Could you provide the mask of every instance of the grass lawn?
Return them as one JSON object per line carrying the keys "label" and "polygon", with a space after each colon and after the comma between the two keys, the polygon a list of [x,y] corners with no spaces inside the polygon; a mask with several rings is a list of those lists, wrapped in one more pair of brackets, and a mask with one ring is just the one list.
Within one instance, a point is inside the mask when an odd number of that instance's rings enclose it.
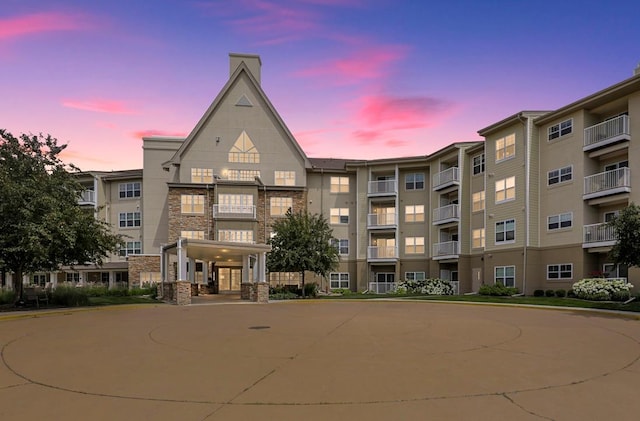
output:
{"label": "grass lawn", "polygon": [[89,297],[89,306],[105,306],[109,305],[132,304],[157,304],[161,302],[151,298],[147,296],[100,296],[96,297]]}

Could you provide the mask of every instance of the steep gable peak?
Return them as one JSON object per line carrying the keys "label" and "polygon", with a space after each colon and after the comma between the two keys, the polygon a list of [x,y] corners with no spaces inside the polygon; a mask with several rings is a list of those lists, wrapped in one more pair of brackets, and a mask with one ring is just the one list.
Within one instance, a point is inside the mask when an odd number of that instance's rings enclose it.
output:
{"label": "steep gable peak", "polygon": [[230,77],[234,74],[240,65],[244,62],[246,67],[253,77],[254,77],[258,84],[261,84],[261,60],[259,55],[249,54],[231,53],[229,54],[230,72]]}

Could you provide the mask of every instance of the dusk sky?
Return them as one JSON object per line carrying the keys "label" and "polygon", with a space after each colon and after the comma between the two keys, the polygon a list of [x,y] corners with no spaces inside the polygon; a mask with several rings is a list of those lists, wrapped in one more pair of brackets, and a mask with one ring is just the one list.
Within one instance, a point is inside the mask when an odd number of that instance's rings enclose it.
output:
{"label": "dusk sky", "polygon": [[85,170],[113,170],[142,168],[142,135],[188,135],[229,77],[229,52],[259,54],[262,60],[262,88],[309,157],[368,159],[429,154],[455,141],[480,140],[476,131],[521,110],[552,110],[630,77],[640,61],[640,1],[531,1],[273,0],[90,0],[0,0],[0,126],[14,133],[49,133],[69,146],[63,158]]}

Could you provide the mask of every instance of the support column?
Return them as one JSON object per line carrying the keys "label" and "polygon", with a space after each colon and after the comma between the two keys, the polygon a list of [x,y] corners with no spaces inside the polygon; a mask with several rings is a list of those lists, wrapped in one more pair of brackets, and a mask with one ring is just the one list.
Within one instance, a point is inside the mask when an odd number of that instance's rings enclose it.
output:
{"label": "support column", "polygon": [[186,250],[182,246],[182,239],[178,239],[177,246],[177,256],[178,260],[177,267],[177,281],[188,281],[187,268],[187,262],[188,260]]}
{"label": "support column", "polygon": [[108,289],[110,290],[115,289],[116,285],[115,284],[115,272],[113,271],[109,271]]}

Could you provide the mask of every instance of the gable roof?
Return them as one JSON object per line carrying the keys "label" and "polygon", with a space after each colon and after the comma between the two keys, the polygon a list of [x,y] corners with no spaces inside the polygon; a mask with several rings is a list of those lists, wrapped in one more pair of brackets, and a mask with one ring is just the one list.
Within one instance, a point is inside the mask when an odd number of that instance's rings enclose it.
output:
{"label": "gable roof", "polygon": [[271,112],[289,140],[303,159],[305,163],[305,168],[311,168],[310,161],[300,146],[291,133],[281,117],[262,89],[259,83],[249,70],[245,62],[242,61],[213,101],[196,125],[170,160],[161,165],[165,168],[174,165],[179,165],[184,154],[200,131],[203,129],[207,121],[218,108],[226,94],[241,76],[244,73],[258,93],[258,95],[267,105],[268,112]]}

